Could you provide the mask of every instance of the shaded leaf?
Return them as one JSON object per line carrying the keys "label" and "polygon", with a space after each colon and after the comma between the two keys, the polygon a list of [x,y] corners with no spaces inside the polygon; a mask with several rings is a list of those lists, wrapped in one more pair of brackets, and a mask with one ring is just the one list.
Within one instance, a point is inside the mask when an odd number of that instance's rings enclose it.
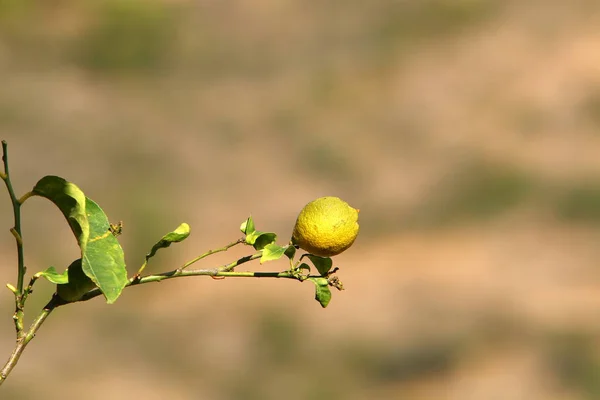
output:
{"label": "shaded leaf", "polygon": [[257,238],[255,240],[253,246],[256,250],[260,250],[266,247],[266,246],[275,242],[277,238],[277,234],[270,232],[261,232],[257,231],[254,233],[258,232],[259,234]]}
{"label": "shaded leaf", "polygon": [[68,275],[68,283],[57,285],[57,293],[59,297],[68,302],[78,301],[86,292],[96,287],[93,281],[83,272],[81,259],[77,259],[70,264],[66,272]]}
{"label": "shaded leaf", "polygon": [[264,248],[268,244],[275,242],[277,235],[271,232],[264,232],[256,230],[246,236],[245,240],[246,244],[252,245],[256,250],[260,250]]}
{"label": "shaded leaf", "polygon": [[321,275],[324,276],[331,270],[332,266],[332,259],[328,257],[321,257],[310,254],[307,254],[306,257],[308,257],[315,266]]}
{"label": "shaded leaf", "polygon": [[291,260],[294,258],[297,250],[294,246],[290,244],[287,248],[284,254]]}
{"label": "shaded leaf", "polygon": [[83,253],[89,236],[89,225],[86,213],[86,198],[84,194],[76,185],[57,176],[46,176],[39,180],[32,190],[33,194],[38,196],[45,197],[56,205],[65,217],[74,234]]}
{"label": "shaded leaf", "polygon": [[309,274],[311,270],[311,269],[309,265],[305,263],[301,263],[297,268],[299,269],[297,270],[306,270]]}

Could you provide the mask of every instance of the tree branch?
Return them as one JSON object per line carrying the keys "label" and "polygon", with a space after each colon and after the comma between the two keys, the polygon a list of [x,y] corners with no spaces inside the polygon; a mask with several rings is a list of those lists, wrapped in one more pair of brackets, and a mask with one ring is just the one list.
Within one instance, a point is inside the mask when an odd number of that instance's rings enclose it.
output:
{"label": "tree branch", "polygon": [[[126,287],[130,287],[153,282],[159,282],[165,280],[181,277],[197,276],[228,277],[283,278],[302,281],[307,278],[292,271],[276,272],[255,272],[249,271],[237,272],[232,270],[235,266],[260,258],[261,252],[256,254],[240,258],[236,261],[217,268],[210,269],[188,270],[177,269],[162,273],[146,276],[135,280],[131,278]],[[60,298],[55,294],[50,301],[32,323],[29,329],[18,338],[16,346],[8,360],[0,372],[0,385],[4,382],[19,360],[20,357],[28,344],[33,338],[51,312],[57,307],[74,303],[74,302],[66,302]],[[88,292],[80,299],[75,302],[88,301],[102,294],[103,293],[97,288]]]}
{"label": "tree branch", "polygon": [[[235,267],[244,263],[260,258],[263,253],[259,252],[252,255],[240,258],[234,262],[222,266],[217,268],[208,269],[188,270],[179,268],[174,270],[157,274],[149,275],[139,278],[131,278],[125,287],[130,287],[155,282],[182,277],[197,276],[210,276],[214,278],[221,277],[235,277],[274,278],[280,278],[293,279],[301,281],[307,278],[292,271],[276,272],[260,272],[244,271],[242,272],[232,271]],[[84,294],[77,302],[88,301],[102,294],[101,290],[96,288]]]}
{"label": "tree branch", "polygon": [[33,322],[27,332],[17,339],[17,344],[5,365],[0,372],[0,384],[1,386],[18,362],[23,352],[28,344],[35,336],[35,335],[51,312],[57,307],[58,303],[56,294],[43,309]]}

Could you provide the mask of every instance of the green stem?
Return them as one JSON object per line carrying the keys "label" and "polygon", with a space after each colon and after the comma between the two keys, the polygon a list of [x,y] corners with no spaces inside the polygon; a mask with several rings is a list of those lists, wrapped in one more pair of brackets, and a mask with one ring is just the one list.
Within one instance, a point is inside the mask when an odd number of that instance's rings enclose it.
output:
{"label": "green stem", "polygon": [[213,254],[226,251],[232,247],[239,244],[244,243],[244,239],[242,238],[234,242],[230,243],[223,247],[216,249],[207,251],[207,252],[187,262],[181,267],[180,266],[179,270],[183,270],[189,266]]}
{"label": "green stem", "polygon": [[27,332],[17,339],[17,344],[5,365],[0,372],[0,386],[5,381],[18,362],[23,352],[28,344],[35,336],[35,335],[51,312],[55,309],[58,304],[56,298],[53,298],[43,309],[33,322]]}
{"label": "green stem", "polygon": [[24,305],[26,301],[28,296],[33,292],[33,286],[37,280],[40,276],[41,275],[36,274],[31,277],[31,278],[28,285],[25,289],[22,295],[22,299],[21,303]]}
{"label": "green stem", "polygon": [[31,190],[30,192],[28,192],[20,198],[17,200],[20,205],[21,203],[21,205],[29,198],[35,195],[34,194]]}
{"label": "green stem", "polygon": [[[24,262],[24,254],[21,227],[21,218],[20,211],[21,203],[15,194],[10,177],[8,159],[7,141],[2,141],[4,172],[1,176],[7,188],[13,208],[14,220],[14,226],[11,231],[15,237],[17,247],[18,269],[17,292],[15,296],[15,313],[13,318],[15,322],[15,326],[18,339],[23,335],[23,306],[24,280],[26,269]],[[25,195],[23,201],[28,197]]]}
{"label": "green stem", "polygon": [[[224,265],[220,267],[211,269],[185,270],[179,268],[171,271],[150,275],[136,279],[134,278],[130,279],[126,286],[127,287],[155,282],[182,277],[197,276],[210,276],[214,278],[221,277],[235,277],[274,278],[282,278],[300,280],[305,280],[292,271],[276,272],[260,272],[244,271],[242,272],[232,271],[233,268],[244,263],[260,258],[263,253],[259,252],[249,256],[243,257],[229,264]],[[103,294],[97,287],[82,296],[78,301],[87,301]]]}
{"label": "green stem", "polygon": [[[185,263],[185,264],[178,268],[179,271],[183,270],[189,266],[213,254],[226,251],[232,247],[239,244],[244,243],[244,237],[217,249],[210,250],[191,260]],[[136,284],[141,278],[141,274],[147,265],[149,258],[147,255],[145,261],[142,265],[132,279],[130,279],[130,284]]]}

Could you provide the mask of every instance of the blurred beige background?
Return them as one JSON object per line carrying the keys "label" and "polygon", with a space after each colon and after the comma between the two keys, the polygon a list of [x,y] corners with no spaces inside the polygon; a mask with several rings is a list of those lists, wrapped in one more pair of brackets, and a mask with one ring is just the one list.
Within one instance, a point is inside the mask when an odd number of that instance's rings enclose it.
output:
{"label": "blurred beige background", "polygon": [[[43,175],[56,174],[73,181],[102,206],[113,221],[124,220],[123,242],[130,271],[134,271],[153,242],[185,220],[192,225],[192,237],[153,258],[150,271],[168,270],[203,252],[239,238],[238,225],[251,213],[261,230],[276,231],[285,244],[299,210],[309,199],[336,194],[361,210],[361,234],[352,249],[334,259],[347,290],[336,293],[325,311],[313,299],[313,286],[289,281],[185,279],[128,289],[114,306],[97,300],[60,309],[47,321],[0,392],[1,399],[338,399],[565,400],[600,399],[600,3],[592,0],[502,1],[498,0],[250,1],[4,0],[0,2],[0,137],[9,142],[13,179],[18,193],[24,193]],[[75,243],[59,213],[39,198],[24,206],[24,231],[29,271],[68,265],[78,254]],[[16,257],[11,234],[12,216],[6,193],[0,195],[1,282],[14,282]],[[12,298],[7,289],[0,292],[0,353],[7,358],[13,346]],[[45,303],[53,288],[42,281],[30,301],[30,318]],[[242,250],[206,259],[206,268],[227,262],[247,253]],[[286,269],[283,262],[249,266],[257,270]]]}

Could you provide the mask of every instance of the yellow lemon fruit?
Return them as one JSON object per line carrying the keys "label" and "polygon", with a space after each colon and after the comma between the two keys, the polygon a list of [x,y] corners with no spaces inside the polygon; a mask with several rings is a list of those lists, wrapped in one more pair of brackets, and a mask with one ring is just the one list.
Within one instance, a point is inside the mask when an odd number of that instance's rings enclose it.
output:
{"label": "yellow lemon fruit", "polygon": [[329,257],[339,254],[349,248],[355,240],[359,232],[358,215],[359,210],[353,208],[344,201],[337,197],[323,197],[312,201],[303,208],[298,217],[292,235],[292,243],[312,254],[323,257]]}

